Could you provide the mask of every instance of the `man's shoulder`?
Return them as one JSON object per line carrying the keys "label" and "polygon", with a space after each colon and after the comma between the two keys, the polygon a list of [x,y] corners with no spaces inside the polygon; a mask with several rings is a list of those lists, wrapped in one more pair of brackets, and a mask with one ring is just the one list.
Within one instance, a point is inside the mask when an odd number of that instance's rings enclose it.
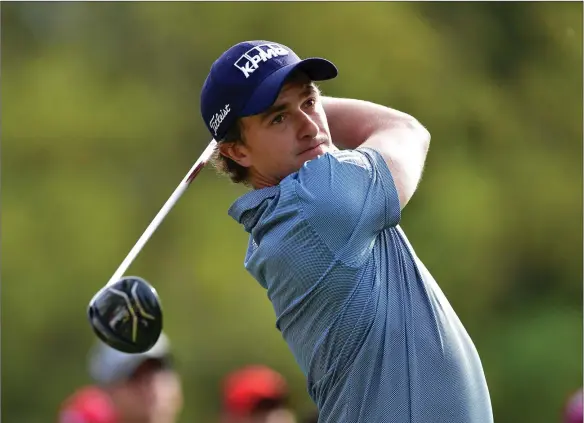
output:
{"label": "man's shoulder", "polygon": [[374,155],[377,154],[374,150],[366,148],[361,148],[359,149],[351,149],[330,151],[311,160],[306,162],[302,168],[296,173],[299,175],[312,172],[325,171],[334,167],[351,169],[356,166],[356,167],[368,169],[371,168],[371,161]]}
{"label": "man's shoulder", "polygon": [[[228,214],[240,223],[243,214],[247,211],[258,208],[269,199],[286,200],[289,193],[295,191],[298,184],[304,185],[314,182],[314,189],[324,188],[326,181],[337,183],[343,182],[341,178],[343,172],[356,168],[371,170],[375,154],[374,150],[364,148],[356,150],[336,150],[328,152],[304,163],[302,167],[281,180],[277,185],[248,191],[236,199],[228,210]],[[335,175],[330,174],[332,168],[337,168]]]}

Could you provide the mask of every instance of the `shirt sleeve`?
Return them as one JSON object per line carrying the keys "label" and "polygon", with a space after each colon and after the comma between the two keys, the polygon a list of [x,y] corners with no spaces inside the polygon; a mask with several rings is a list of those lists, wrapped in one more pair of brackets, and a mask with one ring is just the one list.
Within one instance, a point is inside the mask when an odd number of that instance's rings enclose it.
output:
{"label": "shirt sleeve", "polygon": [[381,155],[373,149],[362,148],[357,150],[345,150],[328,153],[308,162],[299,170],[293,182],[300,209],[313,229],[338,259],[349,265],[359,266],[370,251],[378,234],[385,229],[398,225],[401,217],[401,211],[398,194],[390,171]]}

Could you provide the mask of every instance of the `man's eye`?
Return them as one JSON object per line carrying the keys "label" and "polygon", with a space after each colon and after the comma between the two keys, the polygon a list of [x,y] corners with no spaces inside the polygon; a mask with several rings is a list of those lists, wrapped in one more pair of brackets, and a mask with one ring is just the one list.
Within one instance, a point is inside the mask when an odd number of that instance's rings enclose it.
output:
{"label": "man's eye", "polygon": [[305,102],[305,106],[310,107],[314,107],[316,103],[316,100],[311,98],[312,99],[310,99]]}
{"label": "man's eye", "polygon": [[271,122],[271,124],[278,124],[283,122],[284,120],[284,115],[280,114],[281,115],[277,115]]}

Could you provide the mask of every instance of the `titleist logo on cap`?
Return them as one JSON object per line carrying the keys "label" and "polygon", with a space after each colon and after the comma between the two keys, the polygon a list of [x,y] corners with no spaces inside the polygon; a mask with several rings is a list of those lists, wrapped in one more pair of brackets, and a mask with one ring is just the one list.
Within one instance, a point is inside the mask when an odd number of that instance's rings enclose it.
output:
{"label": "titleist logo on cap", "polygon": [[223,109],[220,110],[220,111],[213,115],[209,123],[210,126],[214,132],[215,136],[217,135],[217,131],[219,127],[231,110],[230,109],[230,105],[226,104]]}
{"label": "titleist logo on cap", "polygon": [[241,56],[233,65],[240,70],[244,75],[246,79],[257,69],[259,68],[260,64],[269,60],[275,57],[284,56],[289,54],[288,50],[277,44],[269,43],[271,44],[264,44],[253,47]]}

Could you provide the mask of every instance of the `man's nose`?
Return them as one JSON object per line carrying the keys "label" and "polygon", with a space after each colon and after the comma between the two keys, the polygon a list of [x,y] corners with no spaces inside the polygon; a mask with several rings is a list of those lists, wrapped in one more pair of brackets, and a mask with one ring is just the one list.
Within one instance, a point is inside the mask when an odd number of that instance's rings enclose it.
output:
{"label": "man's nose", "polygon": [[299,129],[299,139],[313,139],[318,135],[319,131],[319,126],[311,116],[303,111],[300,111],[298,118],[300,122]]}

